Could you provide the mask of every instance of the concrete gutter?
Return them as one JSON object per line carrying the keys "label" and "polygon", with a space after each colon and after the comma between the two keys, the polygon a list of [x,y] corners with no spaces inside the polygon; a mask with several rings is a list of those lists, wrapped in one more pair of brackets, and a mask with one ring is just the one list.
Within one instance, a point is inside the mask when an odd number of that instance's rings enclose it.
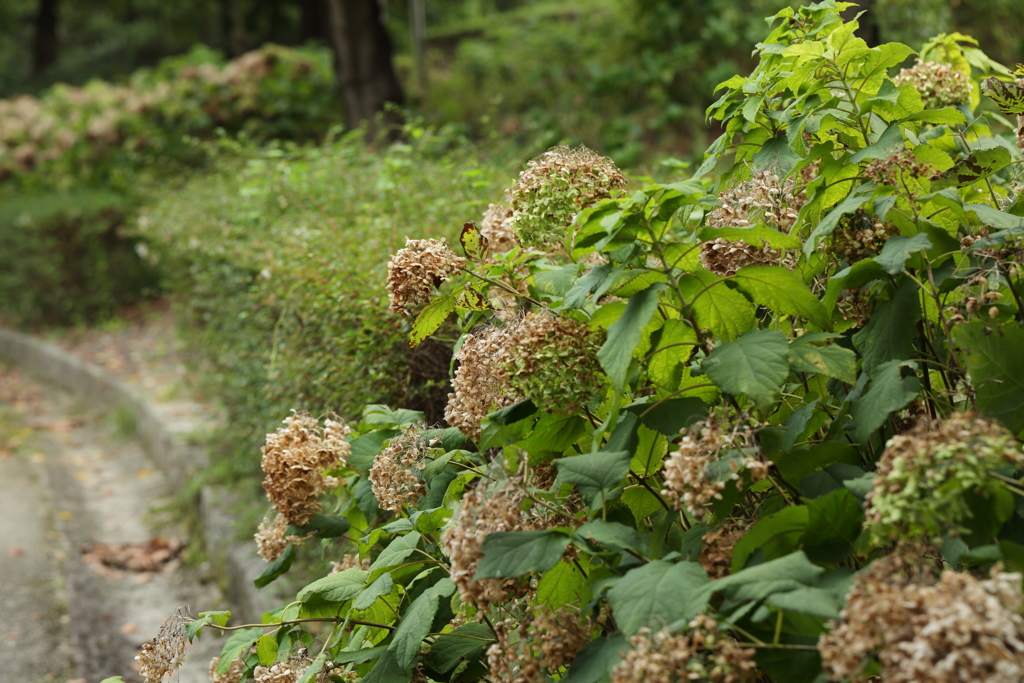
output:
{"label": "concrete gutter", "polygon": [[[197,424],[174,417],[143,395],[139,390],[98,367],[66,352],[57,346],[26,334],[0,327],[0,359],[92,405],[111,410],[123,409],[134,417],[137,436],[153,466],[163,471],[173,491],[181,491],[208,462],[206,450],[193,442]],[[262,572],[265,565],[255,553],[255,543],[239,543],[230,511],[236,498],[223,488],[203,486],[198,493],[195,502],[201,539],[206,553],[224,582],[222,586],[235,614],[245,622],[259,622],[261,614],[279,603],[272,591],[258,592],[251,581]]]}

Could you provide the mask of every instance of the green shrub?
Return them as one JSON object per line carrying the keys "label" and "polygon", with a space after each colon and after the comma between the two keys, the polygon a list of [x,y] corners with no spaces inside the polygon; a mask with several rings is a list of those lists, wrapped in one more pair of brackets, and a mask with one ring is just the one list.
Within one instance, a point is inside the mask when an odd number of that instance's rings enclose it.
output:
{"label": "green shrub", "polygon": [[156,272],[139,254],[146,247],[124,236],[123,227],[131,207],[122,196],[103,191],[79,190],[73,192],[25,193],[0,197],[0,312],[13,323],[23,325],[68,325],[96,322],[112,315],[119,307],[133,303],[157,290]]}
{"label": "green shrub", "polygon": [[240,147],[220,158],[211,173],[199,175],[142,212],[138,232],[154,245],[171,290],[177,292],[193,341],[204,350],[213,372],[205,373],[215,395],[223,399],[230,416],[227,437],[240,457],[224,464],[234,475],[257,470],[259,443],[289,409],[302,407],[318,413],[332,409],[349,416],[358,414],[366,402],[390,402],[423,410],[435,421],[442,419],[453,337],[410,351],[404,340],[409,321],[386,311],[385,276],[387,255],[404,245],[406,236],[456,237],[463,221],[481,216],[489,198],[496,202],[515,171],[513,164],[442,134],[411,129],[408,142],[377,149],[367,146],[358,133],[314,149],[272,147],[263,151]]}

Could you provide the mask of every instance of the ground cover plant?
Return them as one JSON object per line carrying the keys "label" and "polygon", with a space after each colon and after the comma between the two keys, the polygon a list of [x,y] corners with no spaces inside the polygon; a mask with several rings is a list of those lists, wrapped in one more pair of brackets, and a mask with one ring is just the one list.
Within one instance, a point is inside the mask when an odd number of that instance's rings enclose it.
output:
{"label": "ground cover plant", "polygon": [[[255,539],[268,568],[256,585],[265,586],[289,570],[298,544],[320,544],[331,569],[257,624],[231,625],[226,611],[174,616],[138,656],[148,683],[173,672],[188,640],[214,628],[232,631],[210,673],[215,681],[570,681],[869,681],[1017,681],[1024,675],[1024,496],[1020,434],[1024,429],[1024,311],[1020,298],[1024,203],[1018,192],[1019,141],[992,128],[1024,114],[1024,84],[961,35],[938,36],[918,52],[896,42],[869,48],[838,15],[848,4],[826,1],[775,15],[752,74],[728,79],[707,115],[724,129],[690,180],[631,190],[612,161],[584,148],[555,148],[530,162],[505,199],[450,242],[423,235],[392,255],[386,275],[390,309],[410,321],[407,342],[415,348],[454,323],[459,331],[444,427],[413,410],[369,404],[358,421],[295,412],[263,447],[264,488],[272,506]],[[980,115],[983,94],[1000,108]]]}

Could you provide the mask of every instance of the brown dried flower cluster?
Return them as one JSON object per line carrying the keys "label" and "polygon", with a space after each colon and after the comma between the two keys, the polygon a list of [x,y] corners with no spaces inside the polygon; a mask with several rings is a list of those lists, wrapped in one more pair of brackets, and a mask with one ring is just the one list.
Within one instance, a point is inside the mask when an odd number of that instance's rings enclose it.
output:
{"label": "brown dried flower cluster", "polygon": [[414,503],[426,491],[418,472],[425,467],[424,457],[429,447],[424,434],[424,424],[418,423],[406,427],[402,434],[391,439],[386,446],[376,457],[369,473],[369,477],[373,493],[383,509],[399,512],[404,506]]}
{"label": "brown dried flower cluster", "polygon": [[753,176],[750,180],[741,182],[734,187],[719,194],[721,205],[707,215],[707,225],[714,227],[745,227],[755,224],[762,219],[784,232],[788,232],[797,220],[799,210],[806,202],[806,192],[797,189],[798,182],[794,176],[781,180],[774,171],[764,170]]}
{"label": "brown dried flower cluster", "polygon": [[508,252],[519,244],[512,225],[513,210],[504,204],[490,204],[479,226],[480,233],[487,239],[489,251],[494,254]]}
{"label": "brown dried flower cluster", "polygon": [[888,239],[899,232],[895,226],[879,221],[862,209],[857,209],[854,213],[843,217],[827,243],[823,244],[822,249],[825,253],[838,256],[851,263],[879,254]]}
{"label": "brown dried flower cluster", "polygon": [[869,658],[876,658],[882,667],[882,679],[888,683],[958,683],[965,681],[1008,683],[1024,680],[1024,597],[1021,593],[1021,575],[994,571],[990,579],[980,580],[969,574],[945,570],[937,582],[931,574],[909,566],[911,561],[897,555],[878,560],[856,578],[839,621],[832,621],[831,632],[820,637],[819,646],[824,668],[831,680],[847,680],[857,683],[870,680],[861,673]]}
{"label": "brown dried flower cluster", "polygon": [[[297,683],[301,679],[312,662],[308,657],[292,658],[287,662],[277,662],[269,667],[257,666],[253,673],[254,683]],[[323,670],[316,677],[317,683],[329,681]]]}
{"label": "brown dried flower cluster", "polygon": [[209,683],[243,683],[243,675],[245,667],[243,659],[240,657],[235,658],[231,663],[230,667],[225,674],[218,673],[220,658],[215,656],[211,661],[209,669]]}
{"label": "brown dried flower cluster", "polygon": [[451,561],[450,579],[459,587],[461,600],[483,609],[489,604],[500,604],[508,599],[509,593],[517,584],[517,580],[489,579],[473,580],[479,561],[483,556],[481,550],[484,540],[490,533],[497,532],[538,530],[546,526],[543,519],[525,513],[521,508],[526,495],[516,481],[510,480],[502,483],[488,482],[471,490],[464,495],[453,523],[444,533],[442,540],[445,554]]}
{"label": "brown dried flower cluster", "polygon": [[184,663],[187,634],[185,626],[187,619],[179,615],[173,615],[164,621],[156,637],[144,644],[135,659],[140,663],[139,673],[143,676],[145,683],[162,683],[165,678],[173,674]]}
{"label": "brown dried flower cluster", "polygon": [[388,264],[388,274],[386,288],[389,293],[390,309],[396,313],[409,316],[412,308],[429,302],[435,291],[442,282],[450,280],[453,274],[465,267],[466,261],[450,249],[445,241],[433,239],[417,240],[406,239],[406,247],[394,254]]}
{"label": "brown dried flower cluster", "polygon": [[[707,513],[706,507],[714,500],[721,498],[721,490],[725,488],[726,480],[714,481],[708,477],[708,467],[723,451],[732,449],[741,454],[749,452],[754,441],[752,426],[739,419],[729,432],[721,426],[725,419],[713,413],[707,420],[681,431],[682,437],[677,450],[666,460],[663,471],[665,488],[660,493],[679,508],[685,506],[695,519],[703,520]],[[769,464],[749,455],[741,455],[740,459],[732,459],[729,464],[729,478],[738,479],[740,470],[746,469],[754,482],[767,476]]]}
{"label": "brown dried flower cluster", "polygon": [[467,335],[456,356],[459,366],[452,381],[453,393],[448,393],[448,403],[445,410],[445,420],[474,441],[480,438],[480,423],[483,416],[523,399],[510,388],[504,366],[500,359],[506,348],[512,341],[515,328],[491,326]]}
{"label": "brown dried flower cluster", "polygon": [[503,683],[546,683],[549,679],[548,674],[553,674],[563,667],[571,663],[590,640],[591,630],[590,620],[581,616],[577,607],[564,606],[555,611],[545,606],[540,606],[519,623],[518,628],[512,618],[495,622],[496,643],[490,646],[487,652],[489,668],[493,680]]}
{"label": "brown dried flower cluster", "polygon": [[363,559],[357,554],[343,554],[341,561],[331,562],[331,574],[338,573],[350,569],[356,568],[364,570],[368,570],[371,564],[369,558]]}
{"label": "brown dried flower cluster", "polygon": [[606,386],[606,380],[596,356],[604,340],[604,330],[595,330],[578,321],[544,312],[530,312],[522,322],[511,330],[511,342],[503,345],[497,360],[502,364],[513,392],[531,399],[540,410],[556,413],[567,413],[577,411],[586,403],[602,393]]}
{"label": "brown dried flower cluster", "polygon": [[513,212],[512,223],[520,243],[532,247],[544,247],[563,243],[567,229],[578,212],[612,195],[627,184],[621,172],[612,161],[583,146],[574,148],[562,146],[551,149],[528,163],[527,169],[520,174],[517,184],[510,190],[509,196]]}
{"label": "brown dried flower cluster", "polygon": [[937,168],[929,164],[919,161],[909,149],[901,148],[884,158],[871,161],[866,165],[864,174],[875,182],[894,187],[899,186],[901,176],[907,176],[917,178],[937,179],[941,174]]}
{"label": "brown dried flower cluster", "polygon": [[937,109],[969,102],[972,91],[972,82],[970,78],[948,64],[934,61],[924,61],[919,59],[913,67],[902,69],[893,80],[897,86],[910,84],[919,92],[926,109]]}
{"label": "brown dried flower cluster", "polygon": [[699,616],[689,624],[687,632],[674,635],[662,630],[652,635],[648,629],[641,629],[639,634],[629,639],[632,649],[624,653],[620,662],[615,666],[611,677],[612,683],[678,683],[682,681],[701,681],[719,683],[738,683],[757,680],[759,675],[754,658],[754,650],[743,648],[717,629],[717,623],[709,617]]}
{"label": "brown dried flower cluster", "polygon": [[262,468],[265,474],[263,485],[269,500],[289,524],[304,526],[312,514],[320,509],[319,495],[333,482],[325,476],[325,471],[342,466],[352,451],[345,438],[350,430],[339,420],[328,418],[322,430],[316,418],[300,413],[296,413],[284,420],[286,426],[267,436],[263,449]]}
{"label": "brown dried flower cluster", "polygon": [[702,538],[703,545],[698,560],[710,578],[714,580],[729,575],[732,569],[732,563],[733,549],[749,528],[750,523],[734,520],[727,520],[725,524],[705,533]]}
{"label": "brown dried flower cluster", "polygon": [[254,537],[257,544],[258,553],[267,563],[272,562],[282,555],[290,544],[301,542],[302,538],[295,535],[285,535],[289,523],[279,514],[274,514],[271,522],[271,513],[268,513],[259,525],[258,530]]}
{"label": "brown dried flower cluster", "polygon": [[752,265],[780,265],[780,251],[771,248],[766,245],[762,248],[750,244],[743,240],[728,241],[723,237],[701,243],[701,249],[700,260],[706,269],[720,276],[732,276],[741,268]]}

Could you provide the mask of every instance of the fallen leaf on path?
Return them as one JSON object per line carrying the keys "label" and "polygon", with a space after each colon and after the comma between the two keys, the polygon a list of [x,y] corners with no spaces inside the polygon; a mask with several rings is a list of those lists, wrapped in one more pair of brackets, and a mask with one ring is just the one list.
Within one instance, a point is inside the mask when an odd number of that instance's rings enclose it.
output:
{"label": "fallen leaf on path", "polygon": [[95,566],[99,574],[117,575],[117,570],[143,573],[167,571],[175,566],[172,561],[176,559],[184,546],[182,542],[176,539],[167,539],[156,537],[145,543],[135,544],[98,544],[82,546],[82,561]]}
{"label": "fallen leaf on path", "polygon": [[20,546],[13,546],[8,552],[8,556],[12,558],[19,557],[23,555],[25,550]]}
{"label": "fallen leaf on path", "polygon": [[133,622],[126,622],[119,629],[122,634],[128,635],[137,632],[137,625]]}

